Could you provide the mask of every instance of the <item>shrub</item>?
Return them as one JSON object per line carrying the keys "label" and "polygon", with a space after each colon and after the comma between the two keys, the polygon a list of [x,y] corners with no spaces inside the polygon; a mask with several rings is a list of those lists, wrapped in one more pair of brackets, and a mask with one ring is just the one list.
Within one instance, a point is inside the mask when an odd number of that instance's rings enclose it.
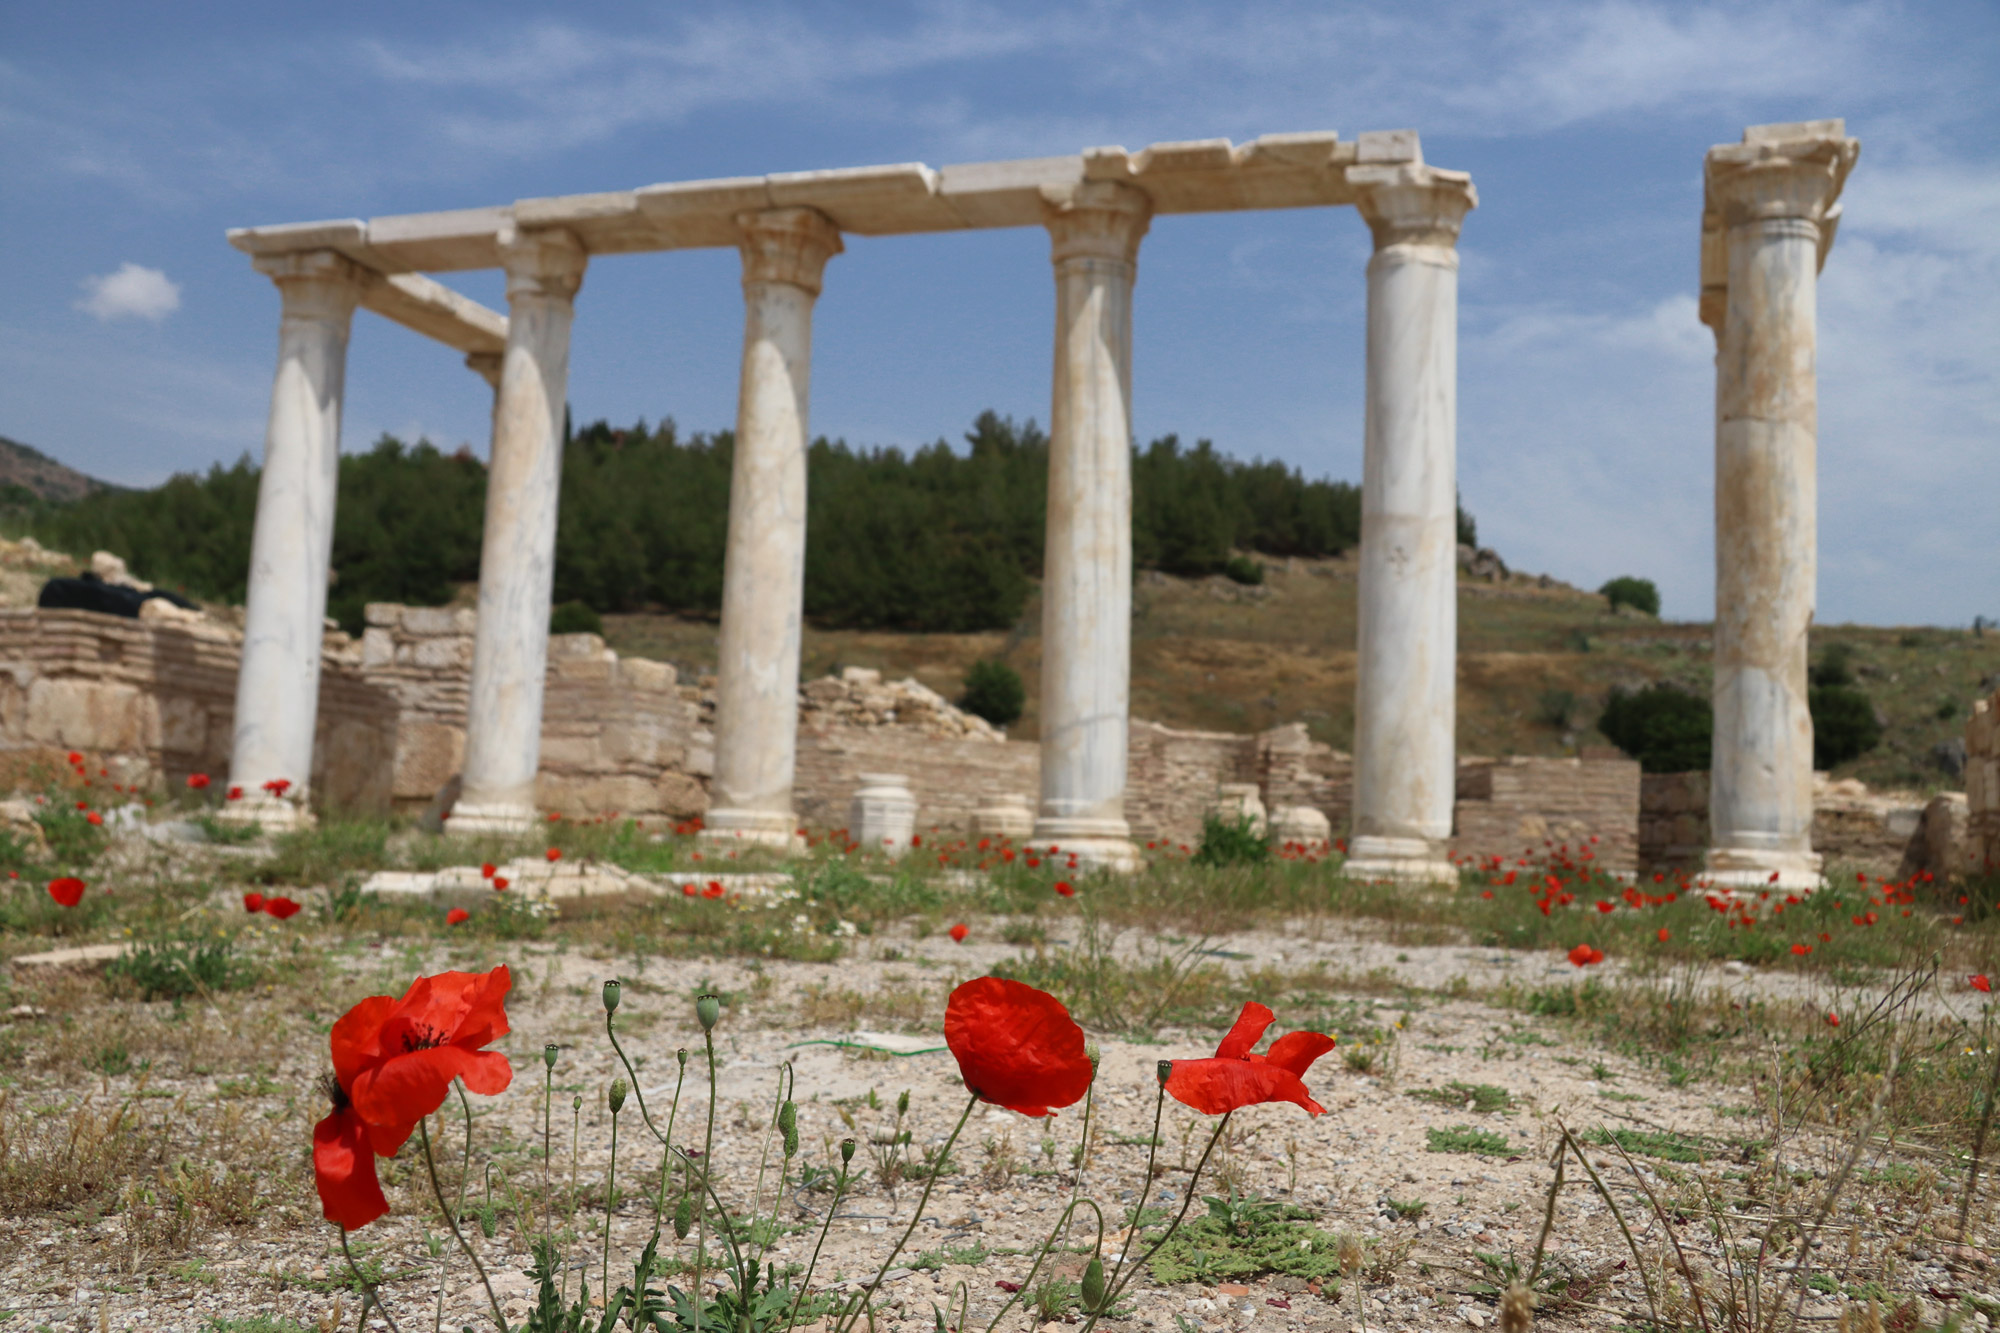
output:
{"label": "shrub", "polygon": [[173,940],[143,942],[125,955],[106,964],[106,983],[128,985],[145,1000],[176,999],[242,988],[254,981],[254,969],[234,955],[233,940],[223,937],[205,941]]}
{"label": "shrub", "polygon": [[1256,864],[1270,860],[1271,850],[1267,837],[1248,816],[1226,821],[1215,813],[1205,815],[1201,842],[1192,859],[1194,864],[1213,867],[1243,864]]}
{"label": "shrub", "polygon": [[1607,598],[1610,609],[1615,611],[1621,606],[1628,606],[1645,614],[1656,617],[1660,614],[1660,596],[1656,585],[1650,580],[1629,576],[1622,576],[1611,580],[1600,588],[1600,594]]}
{"label": "shrub", "polygon": [[1855,682],[1853,667],[1854,650],[1852,644],[1837,642],[1827,646],[1818,662],[1809,669],[1809,682],[1811,686],[1828,687],[1852,686]]}
{"label": "shrub", "polygon": [[1709,769],[1711,761],[1713,715],[1710,701],[1670,682],[1657,682],[1633,693],[1614,686],[1597,724],[1599,731],[1623,751],[1640,762],[1645,772],[1683,772]]}
{"label": "shrub", "polygon": [[550,621],[550,634],[589,633],[603,635],[603,622],[599,613],[582,601],[570,600],[556,605],[552,611]]}
{"label": "shrub", "polygon": [[1241,555],[1232,555],[1223,568],[1223,573],[1232,581],[1241,585],[1252,586],[1262,584],[1265,576],[1263,563]]}
{"label": "shrub", "polygon": [[1025,707],[1025,688],[1019,673],[1002,661],[988,659],[975,662],[964,675],[964,693],[960,701],[961,708],[997,726],[1007,726],[1019,719]]}
{"label": "shrub", "polygon": [[1814,729],[1814,765],[1816,769],[1829,770],[1875,748],[1882,739],[1883,729],[1875,714],[1874,706],[1865,692],[1850,685],[1823,684],[1809,688],[1808,701]]}
{"label": "shrub", "polygon": [[1571,717],[1577,707],[1578,699],[1572,690],[1551,687],[1540,692],[1535,711],[1535,718],[1538,722],[1564,732],[1569,729]]}

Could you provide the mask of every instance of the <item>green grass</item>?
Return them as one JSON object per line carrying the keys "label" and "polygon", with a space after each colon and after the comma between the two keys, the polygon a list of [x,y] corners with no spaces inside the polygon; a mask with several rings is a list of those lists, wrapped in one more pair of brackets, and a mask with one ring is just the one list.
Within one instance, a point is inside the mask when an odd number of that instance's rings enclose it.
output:
{"label": "green grass", "polygon": [[1463,1153],[1496,1156],[1509,1155],[1509,1141],[1502,1133],[1461,1125],[1444,1128],[1431,1128],[1426,1130],[1426,1151],[1442,1153]]}
{"label": "green grass", "polygon": [[1439,1088],[1411,1089],[1408,1094],[1412,1098],[1451,1108],[1463,1107],[1479,1114],[1492,1114],[1510,1111],[1514,1106],[1514,1099],[1505,1089],[1489,1084],[1469,1084],[1455,1080]]}
{"label": "green grass", "polygon": [[1586,1132],[1582,1137],[1587,1142],[1608,1146],[1617,1146],[1630,1153],[1676,1162],[1692,1163],[1706,1160],[1713,1154],[1699,1137],[1667,1131],[1645,1131],[1636,1129],[1600,1127]]}

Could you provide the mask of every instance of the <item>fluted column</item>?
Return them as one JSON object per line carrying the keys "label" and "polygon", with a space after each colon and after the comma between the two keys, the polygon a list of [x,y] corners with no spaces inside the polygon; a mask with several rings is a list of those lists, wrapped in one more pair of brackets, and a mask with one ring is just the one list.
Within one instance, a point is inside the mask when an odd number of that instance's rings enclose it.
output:
{"label": "fluted column", "polygon": [[571,324],[588,256],[573,234],[560,230],[517,232],[510,229],[500,240],[509,302],[508,339],[496,394],[482,548],[477,621],[460,797],[445,822],[448,832],[462,835],[524,831],[536,819],[535,786],[539,760]]}
{"label": "fluted column", "polygon": [[1047,205],[1056,287],[1056,322],[1044,568],[1040,720],[1041,794],[1032,840],[1076,855],[1087,864],[1127,870],[1140,863],[1125,815],[1129,705],[1131,594],[1131,383],[1132,301],[1138,247],[1150,224],[1152,202],[1139,189],[1111,182],[1087,182]]}
{"label": "fluted column", "polygon": [[826,261],[843,249],[838,229],[815,209],[781,208],[738,215],[746,320],[733,462],[718,653],[714,772],[704,837],[790,847],[797,831],[793,806],[806,528],[806,468],[812,313]]}
{"label": "fluted column", "polygon": [[224,818],[279,829],[312,822],[307,802],[312,765],[337,477],[345,362],[353,311],[371,275],[332,251],[311,251],[259,258],[255,265],[279,287],[282,309],[278,356],[253,533],[229,782],[242,796],[224,806]]}
{"label": "fluted column", "polygon": [[1703,317],[1716,331],[1716,577],[1709,878],[1724,886],[1810,888],[1820,885],[1820,857],[1811,849],[1813,730],[1808,703],[1808,639],[1816,598],[1816,282],[1837,225],[1839,192],[1858,154],[1858,143],[1836,120],[1750,128],[1741,144],[1718,146],[1707,153]]}
{"label": "fluted column", "polygon": [[1374,252],[1367,270],[1366,394],[1358,623],[1353,835],[1345,873],[1354,878],[1431,882],[1457,878],[1444,850],[1452,829],[1455,788],[1457,235],[1464,215],[1476,205],[1476,194],[1466,174],[1406,163],[1350,168],[1360,210],[1373,232]]}

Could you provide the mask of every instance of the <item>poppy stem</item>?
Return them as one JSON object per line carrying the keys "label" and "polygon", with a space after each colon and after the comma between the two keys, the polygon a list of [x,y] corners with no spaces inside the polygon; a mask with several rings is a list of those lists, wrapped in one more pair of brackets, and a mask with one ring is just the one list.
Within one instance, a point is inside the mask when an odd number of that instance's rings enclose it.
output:
{"label": "poppy stem", "polygon": [[425,1116],[417,1122],[422,1153],[434,1194],[449,1229],[461,1248],[466,1252],[486,1291],[497,1324],[502,1333],[509,1333],[509,1325],[482,1263],[465,1238],[445,1199],[436,1169]]}
{"label": "poppy stem", "polygon": [[611,1133],[609,1165],[607,1169],[601,1288],[608,1305],[610,1288],[609,1281],[609,1254],[615,1196],[615,1175],[618,1141],[619,1110],[614,1108],[611,1112]]}
{"label": "poppy stem", "polygon": [[[920,1221],[938,1177],[979,1098],[975,1092],[969,1099],[956,1125],[926,1174],[925,1187],[908,1225],[895,1246],[883,1261],[874,1278],[860,1296],[859,1312],[869,1311],[871,1298],[879,1288],[894,1260],[905,1246]],[[858,1315],[851,1315],[842,1330],[852,1328]]]}
{"label": "poppy stem", "polygon": [[1171,1226],[1160,1236],[1136,1263],[1120,1264],[1120,1274],[1108,1291],[1099,1310],[1093,1312],[1078,1333],[1090,1333],[1103,1312],[1110,1309],[1134,1277],[1177,1231],[1182,1224],[1196,1195],[1197,1182],[1215,1147],[1222,1139],[1234,1110],[1223,1115],[1184,1187],[1182,1207]]}
{"label": "poppy stem", "polygon": [[844,1197],[849,1178],[848,1166],[844,1161],[840,1167],[834,1190],[833,1196],[807,1268],[800,1282],[785,1322],[785,1333],[789,1333],[795,1322],[799,1308],[806,1295],[831,1223]]}
{"label": "poppy stem", "polygon": [[391,1314],[379,1299],[377,1284],[363,1276],[348,1246],[346,1227],[338,1227],[342,1251],[350,1269],[363,1291],[360,1328],[365,1328],[368,1311],[371,1305],[382,1314],[392,1333],[400,1333]]}
{"label": "poppy stem", "polygon": [[[1065,1233],[1080,1202],[1073,1200],[1064,1210],[1045,1242],[1037,1249],[1035,1261],[1018,1290],[1013,1293],[988,1324],[986,1333],[991,1333],[1023,1294],[1032,1294],[1031,1287],[1056,1244],[1058,1237]],[[1101,1254],[1104,1228],[1102,1211],[1093,1200],[1081,1200],[1080,1204],[1092,1207],[1097,1216],[1097,1241],[1092,1254]]]}
{"label": "poppy stem", "polygon": [[671,1139],[685,1076],[685,1061],[681,1061],[669,1114],[666,1134],[663,1143],[665,1150],[663,1155],[660,1182],[655,1208],[655,1237],[659,1235],[661,1217],[673,1159]]}
{"label": "poppy stem", "polygon": [[[607,1010],[605,1018],[607,1037],[625,1070],[644,1121],[648,1129],[663,1146],[669,1145],[672,1128],[672,1114],[670,1114],[667,1133],[662,1134],[653,1124],[638,1074],[618,1041],[613,1024],[613,1013]],[[678,1109],[679,1085],[677,1080],[674,1109]]]}

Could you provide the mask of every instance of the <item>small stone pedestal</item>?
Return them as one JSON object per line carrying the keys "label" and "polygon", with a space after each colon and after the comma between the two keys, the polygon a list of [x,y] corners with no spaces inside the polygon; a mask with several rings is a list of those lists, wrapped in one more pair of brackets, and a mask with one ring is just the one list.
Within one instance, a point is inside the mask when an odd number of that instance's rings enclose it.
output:
{"label": "small stone pedestal", "polygon": [[1297,844],[1312,848],[1331,845],[1332,836],[1331,824],[1327,816],[1316,808],[1308,806],[1279,807],[1270,817],[1270,834],[1272,841],[1280,845]]}
{"label": "small stone pedestal", "polygon": [[1247,821],[1254,832],[1260,836],[1268,834],[1267,810],[1262,801],[1259,787],[1255,784],[1220,784],[1216,799],[1211,808],[1211,813],[1226,824],[1239,824]]}
{"label": "small stone pedestal", "polygon": [[1414,884],[1456,884],[1459,872],[1429,839],[1362,835],[1354,838],[1342,871],[1347,879],[1362,881],[1389,881]]}
{"label": "small stone pedestal", "polygon": [[854,793],[849,810],[849,837],[863,849],[882,852],[893,857],[900,856],[909,850],[915,830],[917,801],[909,789],[907,776],[898,774],[864,773],[859,775],[862,786]]}

